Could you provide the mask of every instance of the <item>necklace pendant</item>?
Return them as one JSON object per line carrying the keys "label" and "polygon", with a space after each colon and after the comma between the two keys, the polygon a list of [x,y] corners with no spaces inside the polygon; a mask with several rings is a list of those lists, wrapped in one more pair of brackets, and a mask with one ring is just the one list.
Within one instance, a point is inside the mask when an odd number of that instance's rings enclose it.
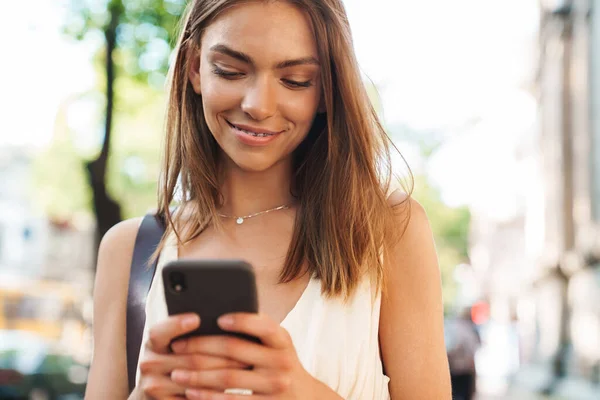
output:
{"label": "necklace pendant", "polygon": [[236,223],[239,225],[240,225],[244,222],[244,218],[240,217],[236,219]]}

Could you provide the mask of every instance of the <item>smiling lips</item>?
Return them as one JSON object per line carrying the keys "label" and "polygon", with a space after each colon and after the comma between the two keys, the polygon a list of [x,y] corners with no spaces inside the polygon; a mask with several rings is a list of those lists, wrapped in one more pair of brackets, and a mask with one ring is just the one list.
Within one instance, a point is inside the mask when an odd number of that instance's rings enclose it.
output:
{"label": "smiling lips", "polygon": [[228,121],[227,122],[230,126],[235,129],[250,135],[257,137],[264,137],[276,135],[284,131],[273,131],[246,126],[244,125],[234,124]]}
{"label": "smiling lips", "polygon": [[277,138],[283,131],[274,131],[252,127],[238,124],[234,124],[226,120],[228,124],[232,129],[233,132],[240,141],[245,144],[251,146],[263,146],[269,143]]}

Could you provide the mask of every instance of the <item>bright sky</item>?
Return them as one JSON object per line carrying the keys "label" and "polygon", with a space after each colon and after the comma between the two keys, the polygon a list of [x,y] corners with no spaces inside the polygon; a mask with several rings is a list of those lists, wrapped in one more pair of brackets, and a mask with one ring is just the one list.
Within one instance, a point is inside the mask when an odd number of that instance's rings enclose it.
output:
{"label": "bright sky", "polygon": [[[452,205],[467,204],[475,211],[497,220],[512,218],[520,209],[525,186],[535,180],[535,168],[516,159],[516,149],[530,143],[535,132],[536,108],[535,99],[522,89],[531,81],[535,64],[538,9],[538,0],[418,0],[408,1],[372,0],[346,0],[358,58],[364,70],[379,87],[384,107],[386,123],[390,127],[407,125],[416,129],[443,130],[452,138],[425,166],[429,175],[441,188],[445,202]],[[411,151],[400,145],[410,164],[418,165],[417,160],[411,158]],[[474,126],[467,125],[474,119],[481,121]]]}
{"label": "bright sky", "polygon": [[[407,125],[417,129],[444,129],[451,135],[461,134],[430,163],[429,171],[442,188],[446,200],[453,204],[494,202],[498,207],[507,202],[481,194],[494,188],[491,179],[510,180],[514,173],[514,150],[535,119],[535,102],[519,88],[532,72],[537,14],[537,0],[345,0],[354,37],[356,50],[362,70],[379,86],[388,127]],[[93,85],[93,73],[89,60],[91,45],[85,46],[68,42],[58,32],[64,13],[63,0],[23,0],[3,3],[3,13],[12,17],[5,18],[0,26],[0,37],[13,39],[2,41],[3,53],[12,56],[0,66],[0,104],[4,111],[0,113],[0,144],[27,144],[42,148],[49,143],[58,106],[66,98]],[[482,123],[469,130],[461,129],[465,122],[474,118],[482,118]]]}
{"label": "bright sky", "polygon": [[5,112],[0,113],[0,144],[31,145],[41,148],[48,143],[52,136],[54,122],[59,104],[69,96],[87,89],[93,84],[93,74],[88,55],[90,46],[70,43],[61,36],[59,31],[64,11],[60,0],[30,0],[28,1],[10,1],[3,5],[3,13],[12,17],[4,18],[0,28],[0,38],[10,38],[2,41],[3,54],[10,55],[0,66],[1,71],[0,76],[1,83],[0,104]]}

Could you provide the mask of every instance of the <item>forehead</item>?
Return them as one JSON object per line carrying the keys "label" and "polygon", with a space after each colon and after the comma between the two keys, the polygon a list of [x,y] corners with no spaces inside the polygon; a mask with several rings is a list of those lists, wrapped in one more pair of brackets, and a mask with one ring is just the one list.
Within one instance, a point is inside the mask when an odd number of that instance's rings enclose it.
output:
{"label": "forehead", "polygon": [[240,3],[225,11],[205,29],[201,45],[204,50],[218,43],[227,45],[239,51],[256,56],[258,60],[280,61],[288,58],[312,56],[317,57],[316,43],[309,18],[303,10],[285,1],[254,1]]}

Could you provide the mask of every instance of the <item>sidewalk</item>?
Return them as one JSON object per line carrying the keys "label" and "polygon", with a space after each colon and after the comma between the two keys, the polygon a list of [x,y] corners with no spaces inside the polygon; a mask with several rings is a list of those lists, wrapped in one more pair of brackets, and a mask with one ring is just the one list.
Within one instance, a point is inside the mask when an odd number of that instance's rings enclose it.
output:
{"label": "sidewalk", "polygon": [[596,400],[600,399],[600,385],[595,385],[595,386],[588,381],[581,379],[570,378],[562,381],[559,384],[556,391],[557,395],[569,400]]}
{"label": "sidewalk", "polygon": [[475,400],[573,400],[573,398],[557,396],[546,396],[530,391],[520,388],[511,388],[506,394],[502,395],[494,395],[478,394],[475,398]]}
{"label": "sidewalk", "polygon": [[505,390],[487,390],[484,388],[476,395],[475,400],[572,400],[569,398],[560,397],[556,396],[545,396],[531,389],[517,386],[513,386],[503,389]]}
{"label": "sidewalk", "polygon": [[572,377],[568,377],[562,380],[558,383],[552,396],[544,396],[540,393],[541,389],[545,387],[550,380],[550,373],[548,366],[536,365],[527,365],[520,368],[518,373],[514,377],[507,394],[503,397],[484,397],[478,398],[478,400],[499,399],[531,400],[540,399],[565,400],[596,400],[600,399],[600,386],[595,386],[589,381]]}

